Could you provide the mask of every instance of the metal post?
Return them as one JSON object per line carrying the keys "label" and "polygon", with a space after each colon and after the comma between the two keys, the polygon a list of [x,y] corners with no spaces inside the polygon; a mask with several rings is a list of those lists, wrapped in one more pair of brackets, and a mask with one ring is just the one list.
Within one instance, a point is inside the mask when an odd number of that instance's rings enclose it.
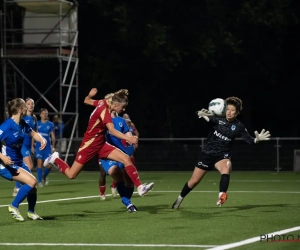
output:
{"label": "metal post", "polygon": [[280,150],[279,149],[280,147],[279,142],[279,138],[276,138],[276,142],[277,156],[277,164],[276,171],[279,172],[280,170],[280,161],[279,163],[280,159],[280,155],[279,157]]}

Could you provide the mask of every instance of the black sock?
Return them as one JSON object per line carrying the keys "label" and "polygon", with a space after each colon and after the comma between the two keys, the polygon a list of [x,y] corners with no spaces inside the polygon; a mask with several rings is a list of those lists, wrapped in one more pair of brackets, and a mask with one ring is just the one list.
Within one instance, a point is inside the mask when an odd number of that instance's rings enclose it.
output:
{"label": "black sock", "polygon": [[222,174],[221,177],[219,185],[219,192],[227,192],[229,186],[230,176],[229,174]]}
{"label": "black sock", "polygon": [[182,190],[180,195],[181,197],[185,197],[193,188],[191,188],[188,186],[188,182],[187,184],[186,182]]}

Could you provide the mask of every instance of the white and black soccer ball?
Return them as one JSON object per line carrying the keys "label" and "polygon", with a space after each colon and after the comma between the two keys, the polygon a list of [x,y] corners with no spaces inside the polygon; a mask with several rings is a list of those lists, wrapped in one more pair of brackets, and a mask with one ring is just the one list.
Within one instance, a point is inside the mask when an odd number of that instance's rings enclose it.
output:
{"label": "white and black soccer ball", "polygon": [[226,108],[226,104],[224,100],[225,99],[220,98],[216,98],[216,99],[211,100],[208,107],[208,110],[214,114],[216,116],[225,116]]}

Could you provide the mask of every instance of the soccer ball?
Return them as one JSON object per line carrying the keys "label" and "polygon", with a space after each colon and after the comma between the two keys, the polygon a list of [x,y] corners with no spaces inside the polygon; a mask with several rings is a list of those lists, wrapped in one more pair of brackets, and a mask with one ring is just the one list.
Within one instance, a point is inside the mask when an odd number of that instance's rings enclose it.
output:
{"label": "soccer ball", "polygon": [[216,98],[216,99],[211,100],[208,107],[208,110],[214,114],[216,116],[225,116],[226,105],[224,100],[220,98]]}

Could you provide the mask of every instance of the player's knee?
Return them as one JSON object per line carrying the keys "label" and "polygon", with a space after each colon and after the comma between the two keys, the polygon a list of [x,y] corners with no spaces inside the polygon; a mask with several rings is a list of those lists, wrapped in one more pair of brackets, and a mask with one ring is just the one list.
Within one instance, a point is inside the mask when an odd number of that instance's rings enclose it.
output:
{"label": "player's knee", "polygon": [[226,166],[229,173],[232,169],[232,163],[229,159],[226,164]]}

